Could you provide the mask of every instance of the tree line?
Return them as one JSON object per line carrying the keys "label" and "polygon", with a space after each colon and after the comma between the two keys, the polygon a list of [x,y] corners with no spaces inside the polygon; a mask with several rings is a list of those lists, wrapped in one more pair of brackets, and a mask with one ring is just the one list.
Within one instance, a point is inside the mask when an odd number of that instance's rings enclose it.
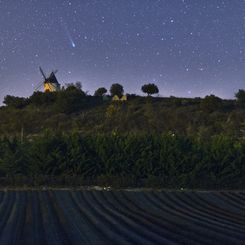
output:
{"label": "tree line", "polygon": [[[141,89],[142,92],[147,94],[148,96],[159,93],[159,89],[158,89],[157,85],[153,84],[154,83],[150,83],[142,86]],[[110,88],[110,95],[112,96],[116,95],[118,96],[122,96],[124,92],[124,89],[122,85],[117,83],[113,84],[112,85]],[[107,89],[104,87],[100,87],[95,91],[94,96],[103,96],[107,93]]]}
{"label": "tree line", "polygon": [[[80,82],[75,83],[70,83],[66,84],[66,89],[64,86],[59,92],[53,93],[43,93],[38,91],[33,93],[33,95],[28,98],[19,97],[8,95],[4,97],[3,103],[7,106],[9,106],[20,109],[30,104],[38,105],[45,104],[49,104],[54,103],[57,99],[59,104],[63,103],[65,108],[65,102],[70,105],[75,104],[80,104],[75,102],[79,101],[84,104],[84,97],[92,97],[82,90],[82,86]],[[112,97],[116,95],[120,97],[124,94],[124,87],[120,84],[116,83],[111,85],[110,90],[110,94]],[[159,92],[157,85],[153,84],[146,84],[142,86],[142,92],[147,93],[148,96],[155,94]],[[106,95],[107,89],[103,87],[99,87],[94,93],[94,97],[101,97]],[[67,97],[71,98],[70,101],[67,101]]]}
{"label": "tree line", "polygon": [[[63,108],[62,106],[66,107],[72,106],[74,103],[77,108],[73,108],[70,110],[64,109],[63,111],[73,112],[87,106],[91,103],[92,99],[87,103],[89,97],[102,97],[106,95],[108,91],[105,87],[101,87],[96,89],[93,96],[88,95],[87,92],[82,91],[82,85],[79,81],[75,83],[70,83],[66,84],[66,87],[62,87],[61,91],[54,93],[43,93],[38,91],[33,93],[29,98],[26,98],[8,95],[4,97],[3,103],[7,106],[19,109],[23,108],[30,104],[39,105],[49,105],[53,103],[57,102],[57,107]],[[211,94],[206,96],[203,100],[207,107],[211,107],[216,108],[218,104],[221,104],[222,99],[216,96]],[[154,94],[158,94],[159,90],[157,85],[153,83],[144,84],[141,88],[142,92],[147,94],[148,97]],[[109,92],[112,97],[116,95],[120,97],[124,94],[124,89],[122,85],[118,83],[115,83],[111,85]],[[235,94],[238,106],[245,107],[245,90],[241,89]],[[133,96],[137,96],[134,93]],[[170,96],[174,98],[174,96]]]}

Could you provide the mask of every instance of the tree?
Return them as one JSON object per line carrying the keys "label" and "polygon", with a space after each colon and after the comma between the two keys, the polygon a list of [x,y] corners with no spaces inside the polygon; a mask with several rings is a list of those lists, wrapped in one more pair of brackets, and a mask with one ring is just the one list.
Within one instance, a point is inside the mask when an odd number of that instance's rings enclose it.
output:
{"label": "tree", "polygon": [[82,90],[82,83],[78,81],[75,83],[75,85],[78,90]]}
{"label": "tree", "polygon": [[95,96],[102,96],[106,94],[107,93],[107,89],[103,87],[98,88],[95,92],[94,95]]}
{"label": "tree", "polygon": [[115,96],[116,95],[120,97],[123,95],[124,91],[123,86],[117,83],[113,84],[112,83],[110,90],[111,96]]}
{"label": "tree", "polygon": [[56,100],[57,98],[57,94],[59,93],[55,92],[49,93],[45,92],[35,91],[29,98],[29,100],[30,104],[34,104],[36,106],[45,106],[53,104]]}
{"label": "tree", "polygon": [[9,95],[8,95],[4,97],[4,101],[3,102],[6,106],[13,107],[19,109],[24,108],[28,103],[28,99],[21,97],[17,97]]}
{"label": "tree", "polygon": [[158,87],[157,86],[157,85],[149,83],[150,84],[146,84],[141,87],[141,89],[143,93],[147,93],[148,96],[153,94],[157,94],[159,91]]}
{"label": "tree", "polygon": [[56,102],[56,109],[60,112],[68,114],[70,113],[77,112],[83,108],[86,104],[85,105],[86,94],[81,90],[80,90],[73,86],[69,86],[65,91],[62,91],[58,93],[58,96]]}
{"label": "tree", "polygon": [[76,88],[77,90],[81,90],[82,92],[82,83],[78,81],[75,83],[66,83],[65,86],[66,84],[66,89],[72,88]]}
{"label": "tree", "polygon": [[202,110],[206,111],[207,112],[212,112],[219,109],[221,107],[222,103],[222,99],[221,99],[218,97],[214,95],[210,95],[208,96],[207,96],[201,101],[200,105]]}
{"label": "tree", "polygon": [[235,95],[236,98],[239,105],[243,107],[245,106],[245,90],[239,89],[239,90]]}

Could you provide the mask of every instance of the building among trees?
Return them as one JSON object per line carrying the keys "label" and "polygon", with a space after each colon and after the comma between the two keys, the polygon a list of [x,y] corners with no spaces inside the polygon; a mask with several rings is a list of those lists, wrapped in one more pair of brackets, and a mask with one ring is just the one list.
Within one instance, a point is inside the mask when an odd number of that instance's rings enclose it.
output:
{"label": "building among trees", "polygon": [[114,95],[112,98],[112,101],[127,101],[127,95],[124,95],[119,98],[119,96],[118,95]]}

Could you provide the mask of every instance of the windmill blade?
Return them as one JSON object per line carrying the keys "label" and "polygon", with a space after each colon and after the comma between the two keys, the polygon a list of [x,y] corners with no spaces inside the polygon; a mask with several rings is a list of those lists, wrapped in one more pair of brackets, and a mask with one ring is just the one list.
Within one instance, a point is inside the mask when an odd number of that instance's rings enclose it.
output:
{"label": "windmill blade", "polygon": [[34,91],[37,91],[43,84],[43,82],[39,83],[34,89]]}
{"label": "windmill blade", "polygon": [[41,67],[39,67],[39,69],[42,75],[45,80],[47,79],[46,76]]}

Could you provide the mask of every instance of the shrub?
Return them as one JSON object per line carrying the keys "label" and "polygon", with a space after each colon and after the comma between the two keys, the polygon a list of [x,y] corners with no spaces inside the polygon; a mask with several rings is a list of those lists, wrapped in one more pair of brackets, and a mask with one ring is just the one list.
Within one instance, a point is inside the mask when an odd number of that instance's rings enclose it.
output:
{"label": "shrub", "polygon": [[239,89],[239,90],[235,95],[235,96],[237,100],[238,105],[242,106],[240,107],[245,107],[245,90]]}
{"label": "shrub", "polygon": [[107,93],[107,89],[103,87],[102,87],[100,88],[99,88],[95,91],[94,96],[102,96],[106,94]]}
{"label": "shrub", "polygon": [[110,90],[111,96],[115,96],[116,95],[120,97],[123,95],[124,91],[123,86],[117,83],[113,84],[112,83]]}
{"label": "shrub", "polygon": [[21,109],[25,107],[29,102],[28,99],[21,97],[17,97],[8,95],[4,97],[4,99],[3,103],[7,106],[12,107],[17,109]]}

